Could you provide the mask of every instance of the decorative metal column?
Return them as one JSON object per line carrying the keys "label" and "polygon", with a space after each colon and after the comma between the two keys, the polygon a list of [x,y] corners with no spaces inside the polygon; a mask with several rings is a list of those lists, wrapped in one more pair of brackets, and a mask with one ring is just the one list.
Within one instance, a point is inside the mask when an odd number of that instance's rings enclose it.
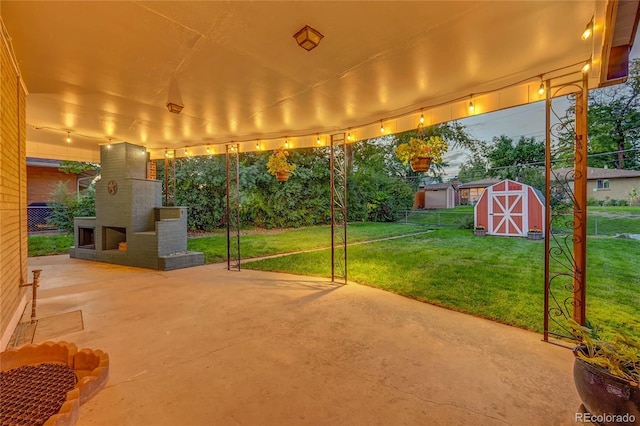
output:
{"label": "decorative metal column", "polygon": [[239,183],[239,143],[238,144],[226,145],[226,217],[227,239],[227,269],[240,271],[240,264],[241,260],[240,251],[240,206]]}
{"label": "decorative metal column", "polygon": [[[573,334],[567,321],[570,317],[583,326],[586,321],[586,243],[587,221],[587,133],[588,81],[585,75],[582,80],[552,88],[547,81],[546,116],[546,211],[545,260],[544,341],[548,341],[550,337],[573,339]],[[573,157],[573,169],[565,173],[559,173],[559,168],[552,168],[552,159],[562,156]],[[574,102],[574,108],[559,115],[554,111],[554,97],[565,96]],[[573,140],[573,145],[564,147],[553,146],[552,139]]]}
{"label": "decorative metal column", "polygon": [[332,282],[338,278],[342,279],[346,285],[347,281],[347,177],[348,157],[345,134],[331,135],[330,158],[331,210],[331,260]]}
{"label": "decorative metal column", "polygon": [[164,167],[165,171],[164,175],[165,199],[165,206],[176,206],[176,175],[175,154],[175,150],[170,150],[165,153],[165,158]]}

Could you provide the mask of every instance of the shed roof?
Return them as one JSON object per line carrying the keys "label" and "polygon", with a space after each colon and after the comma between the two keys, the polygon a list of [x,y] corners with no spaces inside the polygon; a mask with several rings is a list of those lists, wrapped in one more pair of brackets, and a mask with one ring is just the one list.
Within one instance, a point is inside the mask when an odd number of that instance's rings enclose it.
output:
{"label": "shed roof", "polygon": [[495,184],[501,182],[501,180],[496,178],[486,178],[481,180],[464,183],[460,185],[459,184],[459,188],[474,188],[478,187],[485,188]]}

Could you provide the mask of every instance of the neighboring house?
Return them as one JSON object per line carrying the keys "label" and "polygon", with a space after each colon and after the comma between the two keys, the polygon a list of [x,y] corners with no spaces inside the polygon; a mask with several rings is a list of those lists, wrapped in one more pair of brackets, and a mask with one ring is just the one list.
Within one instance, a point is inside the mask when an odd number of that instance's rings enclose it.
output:
{"label": "neighboring house", "polygon": [[[640,192],[640,171],[599,168],[587,167],[587,184],[588,198],[592,198],[599,201],[618,200],[623,200],[630,201],[630,193],[634,187]],[[573,191],[573,168],[560,168],[553,171],[555,176],[566,177],[569,181],[569,185]]]}
{"label": "neighboring house", "polygon": [[458,187],[460,202],[461,205],[475,205],[480,197],[485,188],[486,188],[501,181],[495,178],[486,178],[481,180],[460,184]]}
{"label": "neighboring house", "polygon": [[425,185],[420,187],[414,198],[414,204],[413,208],[432,209],[438,209],[453,208],[460,203],[457,191],[457,183],[438,183]]}
{"label": "neighboring house", "polygon": [[59,170],[61,162],[57,160],[42,159],[34,158],[27,158],[27,181],[28,231],[35,231],[50,228],[45,222],[50,213],[50,209],[46,205],[51,201],[51,192],[59,183],[63,183],[69,191],[75,193],[89,186],[96,174],[95,171],[86,172],[78,175],[65,173]]}

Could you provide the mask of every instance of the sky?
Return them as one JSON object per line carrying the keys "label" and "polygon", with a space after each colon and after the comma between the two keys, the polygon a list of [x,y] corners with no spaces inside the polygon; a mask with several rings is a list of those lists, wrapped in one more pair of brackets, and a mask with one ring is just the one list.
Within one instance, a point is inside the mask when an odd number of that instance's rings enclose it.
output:
{"label": "sky", "polygon": [[[516,141],[522,136],[527,137],[534,137],[538,140],[543,140],[545,136],[545,101],[535,103],[458,120],[474,139],[490,142],[494,136],[505,135]],[[445,170],[444,181],[457,176],[460,167],[467,159],[468,153],[460,150],[453,150],[443,159],[450,164]],[[638,31],[630,54],[631,59],[640,58],[640,31]]]}

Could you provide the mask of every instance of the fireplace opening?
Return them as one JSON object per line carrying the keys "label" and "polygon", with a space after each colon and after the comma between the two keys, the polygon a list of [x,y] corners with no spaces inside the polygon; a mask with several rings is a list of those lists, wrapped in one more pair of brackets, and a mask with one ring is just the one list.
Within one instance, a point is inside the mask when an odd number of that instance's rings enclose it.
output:
{"label": "fireplace opening", "polygon": [[126,243],[126,228],[122,227],[103,227],[103,250],[119,250],[119,243]]}
{"label": "fireplace opening", "polygon": [[78,248],[89,249],[95,249],[95,237],[94,232],[95,228],[91,227],[92,228],[84,227],[78,227],[78,240],[77,244]]}

